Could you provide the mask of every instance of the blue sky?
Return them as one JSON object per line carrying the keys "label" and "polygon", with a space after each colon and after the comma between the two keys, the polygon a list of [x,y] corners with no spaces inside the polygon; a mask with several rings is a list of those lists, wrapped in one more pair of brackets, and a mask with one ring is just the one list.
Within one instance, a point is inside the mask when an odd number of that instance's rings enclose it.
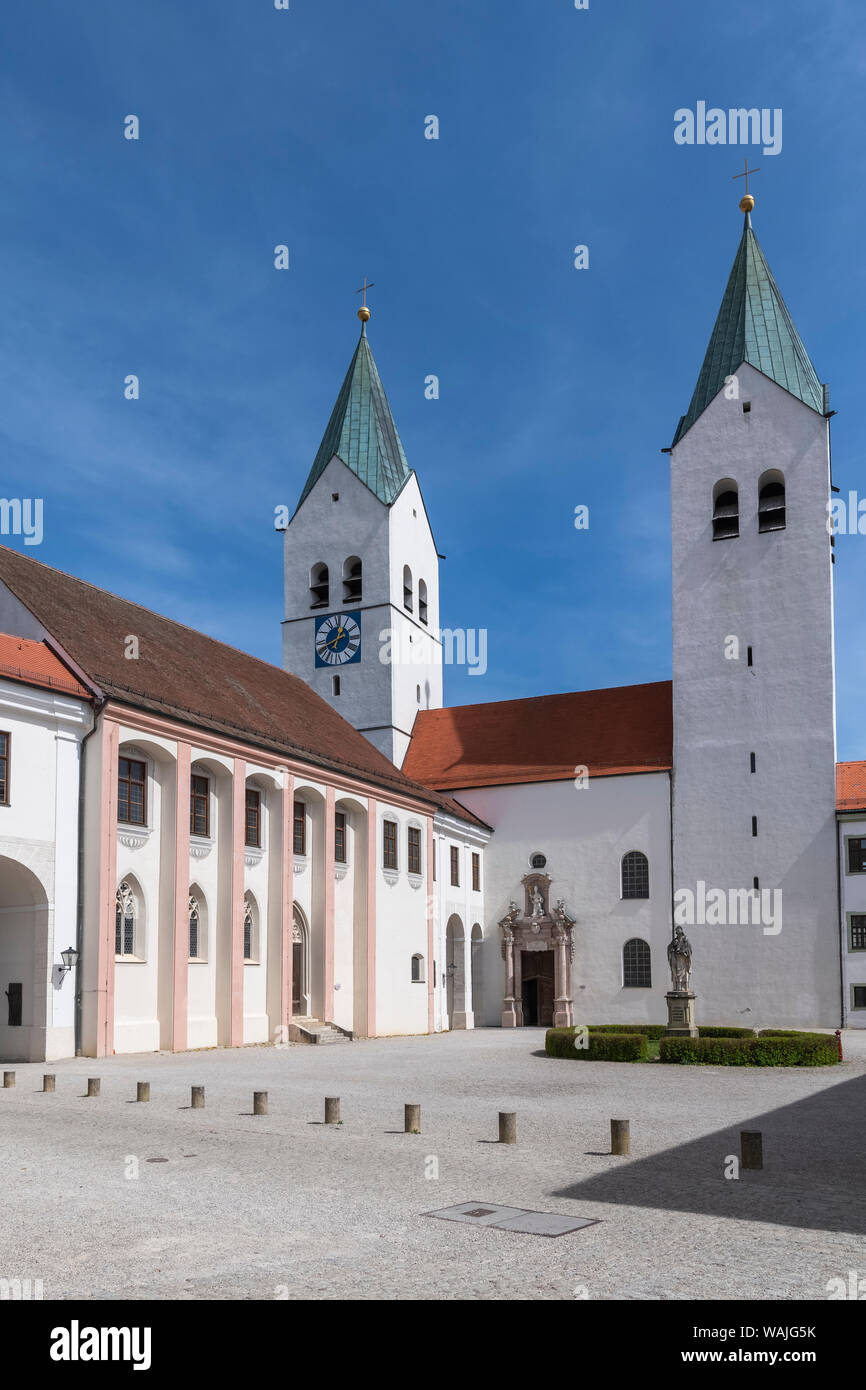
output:
{"label": "blue sky", "polygon": [[[1,331],[3,495],[45,498],[45,540],[29,553],[278,663],[282,609],[280,538],[273,531],[274,507],[295,505],[356,342],[357,285],[373,279],[371,341],[410,463],[418,472],[440,551],[443,623],[489,629],[487,675],[446,672],[446,701],[460,703],[669,678],[671,674],[667,446],[688,403],[741,231],[736,174],[747,152],[756,166],[754,226],[820,376],[832,384],[834,481],[864,492],[864,416],[862,99],[866,54],[861,0],[734,0],[717,7],[680,0],[591,0],[587,12],[561,0],[295,0],[285,13],[268,0],[86,0],[5,0],[2,69]],[[840,757],[866,756],[860,713],[866,664],[866,537],[839,537],[836,575]],[[674,144],[674,110],[697,104],[783,108],[783,151]],[[273,269],[275,244],[290,246],[291,270]],[[122,138],[127,113],[141,117],[140,141]],[[590,531],[574,531],[574,507],[590,505]],[[124,400],[126,374],[141,377],[141,400]],[[590,269],[573,269],[573,246],[590,246]],[[440,117],[440,140],[424,140],[426,115]],[[440,400],[424,399],[427,374],[440,376]]]}

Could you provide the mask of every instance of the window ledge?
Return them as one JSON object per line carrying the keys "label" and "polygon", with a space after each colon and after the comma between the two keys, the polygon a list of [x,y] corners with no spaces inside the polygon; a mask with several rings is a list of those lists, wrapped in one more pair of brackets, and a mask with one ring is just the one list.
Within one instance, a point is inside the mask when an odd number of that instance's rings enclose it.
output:
{"label": "window ledge", "polygon": [[197,836],[190,836],[190,857],[197,859],[204,859],[211,851],[214,844],[214,840],[209,838]]}
{"label": "window ledge", "polygon": [[148,842],[153,833],[152,827],[140,826],[130,823],[118,823],[117,836],[120,843],[131,849],[138,849]]}
{"label": "window ledge", "polygon": [[348,862],[335,861],[334,872],[335,881],[341,881],[345,879],[348,873],[350,867]]}
{"label": "window ledge", "polygon": [[400,875],[399,870],[395,869],[384,868],[381,870],[383,878],[392,887],[398,880]]}
{"label": "window ledge", "polygon": [[205,965],[208,963],[207,958],[197,957],[189,957],[188,960],[188,964],[193,965],[198,964]]}
{"label": "window ledge", "polygon": [[264,857],[264,849],[260,846],[245,846],[244,853],[245,865],[248,867],[253,867],[259,864]]}
{"label": "window ledge", "polygon": [[115,963],[132,964],[147,964],[146,958],[129,955],[119,955],[115,954]]}
{"label": "window ledge", "polygon": [[418,890],[423,884],[424,878],[422,873],[408,873],[407,877],[412,888]]}
{"label": "window ledge", "polygon": [[295,855],[293,861],[293,871],[295,875],[302,873],[307,867],[310,859],[306,856],[299,856]]}

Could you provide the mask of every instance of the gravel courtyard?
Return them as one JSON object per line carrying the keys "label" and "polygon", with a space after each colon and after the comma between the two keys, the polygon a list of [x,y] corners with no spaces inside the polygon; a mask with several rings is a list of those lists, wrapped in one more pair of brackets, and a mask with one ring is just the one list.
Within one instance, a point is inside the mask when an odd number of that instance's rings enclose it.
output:
{"label": "gravel courtyard", "polygon": [[[0,1278],[42,1279],[44,1298],[320,1299],[825,1299],[828,1280],[866,1271],[866,1033],[845,1035],[847,1061],[836,1068],[761,1070],[591,1063],[544,1058],[542,1029],[380,1040],[333,1046],[249,1049],[15,1065],[16,1089],[0,1090],[0,1150],[5,1198],[0,1243]],[[431,1219],[424,1213],[469,1201],[586,1217],[599,1223],[555,1239]],[[740,1128],[763,1130],[765,1170],[725,1178],[726,1159],[738,1153]],[[611,1117],[631,1120],[632,1157],[615,1159],[608,1153]],[[518,1146],[495,1143],[500,1109],[518,1112]],[[403,1134],[403,1102],[421,1103],[423,1134]],[[322,1125],[325,1095],[342,1097],[342,1125]],[[252,1117],[252,1091],[269,1092],[269,1115]],[[206,1109],[189,1109],[190,1086],[206,1086]],[[135,1104],[137,1080],[151,1081],[152,1102]],[[57,1073],[56,1094],[40,1093],[44,1071]],[[101,1077],[101,1096],[85,1099],[87,1076]]]}

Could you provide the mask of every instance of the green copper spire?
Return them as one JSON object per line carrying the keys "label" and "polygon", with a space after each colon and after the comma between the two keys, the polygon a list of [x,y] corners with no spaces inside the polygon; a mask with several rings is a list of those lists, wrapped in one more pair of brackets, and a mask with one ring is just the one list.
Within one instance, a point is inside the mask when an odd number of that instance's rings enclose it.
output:
{"label": "green copper spire", "polygon": [[[748,209],[741,240],[688,412],[680,420],[673,443],[677,444],[725,384],[725,379],[735,373],[745,361],[819,413],[826,411],[824,391],[789,313],[752,228]],[[743,199],[744,204],[753,204],[753,199]]]}
{"label": "green copper spire", "polygon": [[298,504],[299,508],[333,457],[337,455],[386,506],[393,502],[411,474],[403,448],[373,357],[366,334],[366,321],[362,319],[361,336]]}

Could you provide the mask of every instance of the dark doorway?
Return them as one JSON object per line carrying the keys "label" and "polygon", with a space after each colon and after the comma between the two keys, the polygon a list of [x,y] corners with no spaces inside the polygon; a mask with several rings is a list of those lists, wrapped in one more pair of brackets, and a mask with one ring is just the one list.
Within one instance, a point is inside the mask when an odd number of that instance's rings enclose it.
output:
{"label": "dark doorway", "polygon": [[23,987],[21,983],[10,983],[6,992],[8,1004],[8,1026],[22,1026],[22,1011]]}
{"label": "dark doorway", "polygon": [[525,951],[521,952],[523,1019],[525,1026],[552,1026],[555,991],[554,974],[554,955],[552,951]]}

